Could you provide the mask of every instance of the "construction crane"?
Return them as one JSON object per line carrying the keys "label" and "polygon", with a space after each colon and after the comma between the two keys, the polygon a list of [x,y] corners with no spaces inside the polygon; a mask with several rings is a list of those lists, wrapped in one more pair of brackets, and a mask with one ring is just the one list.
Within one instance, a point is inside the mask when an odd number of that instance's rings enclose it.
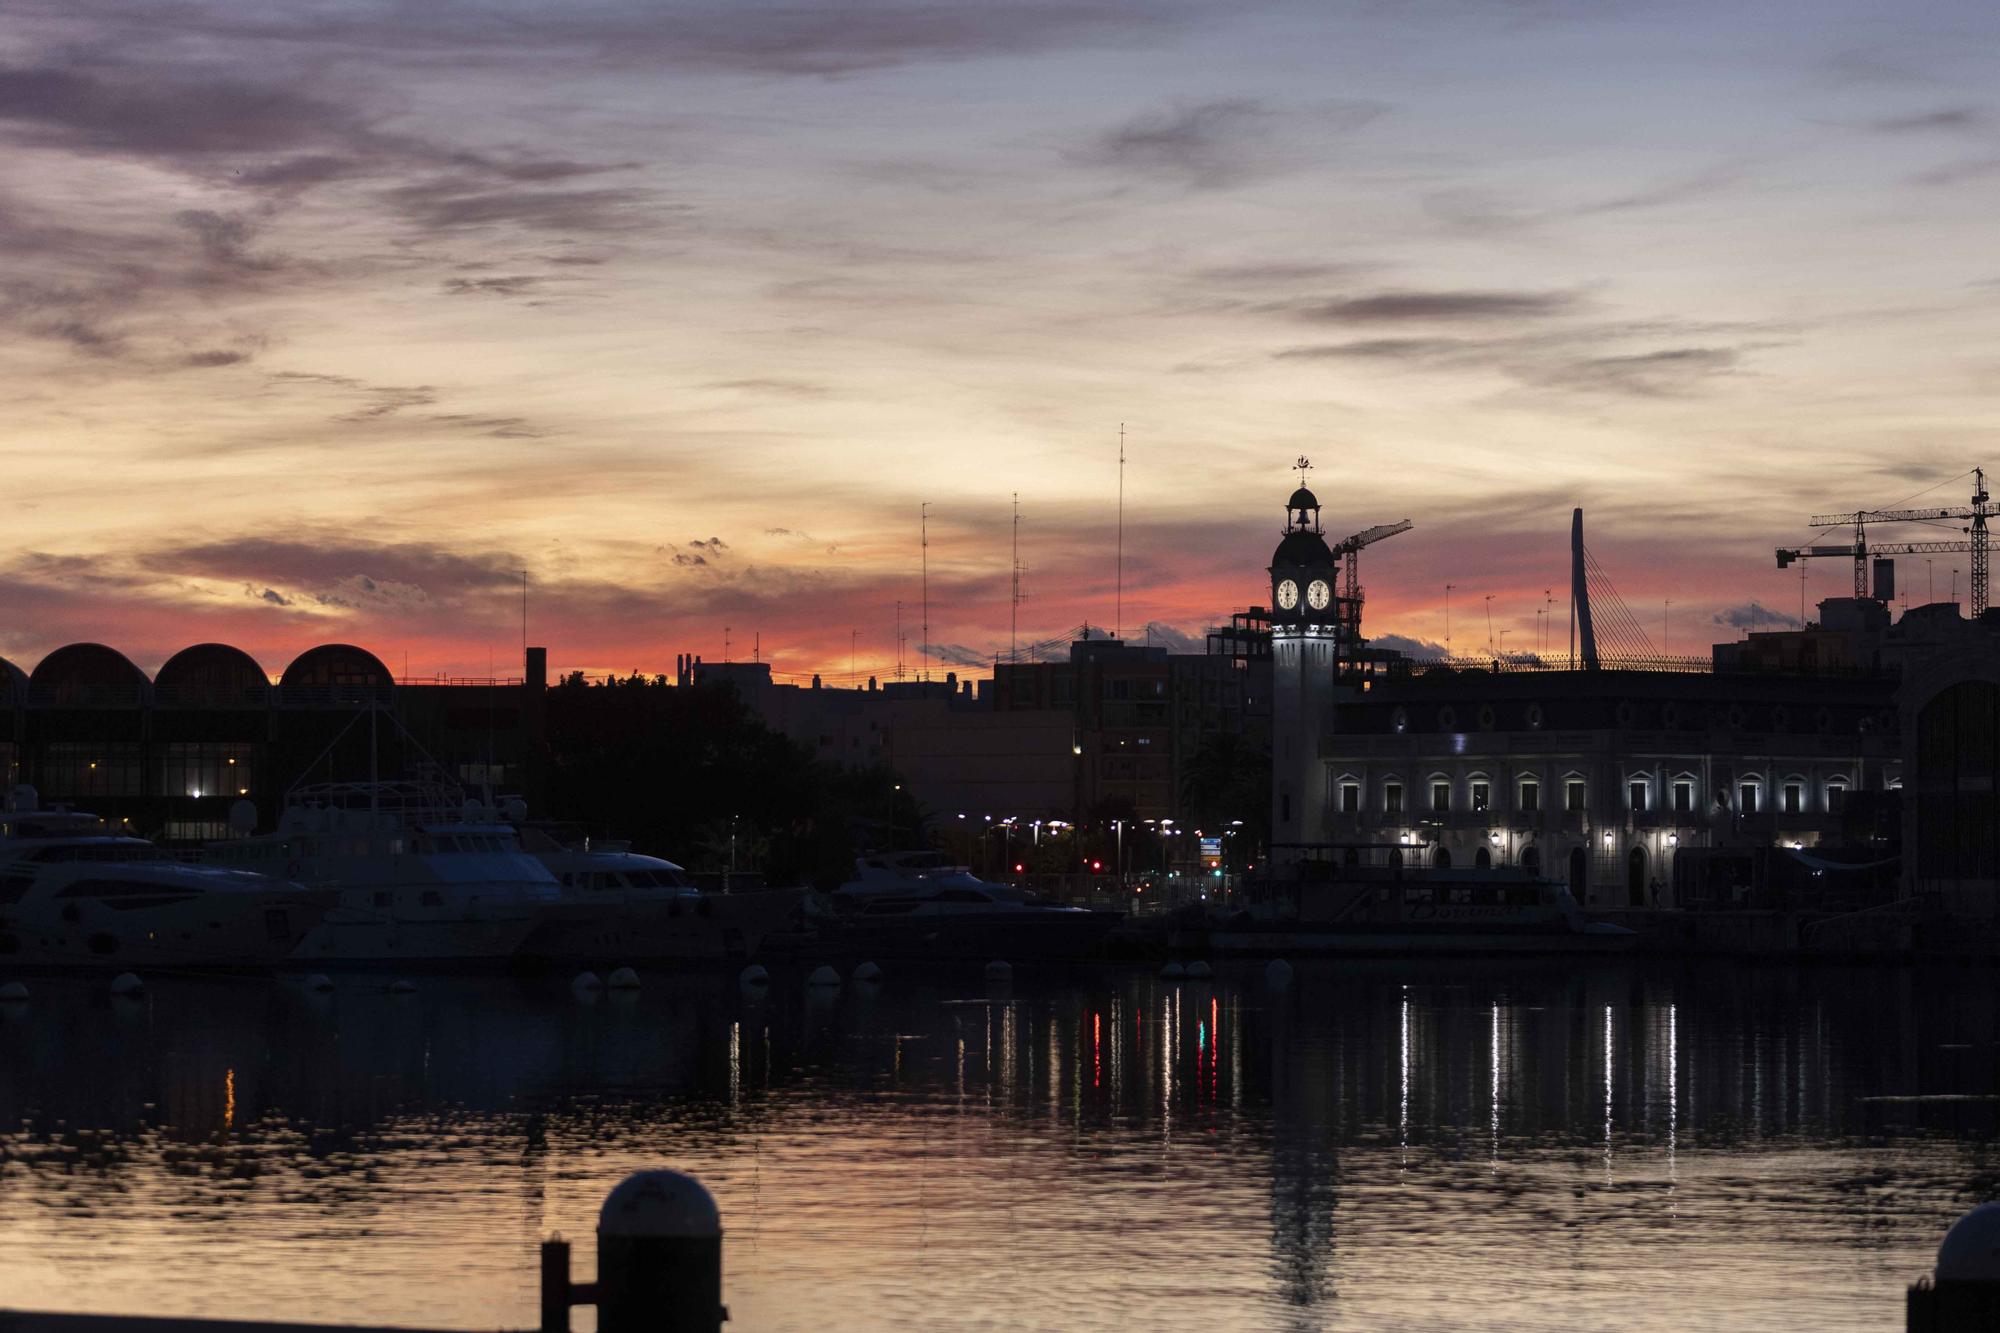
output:
{"label": "construction crane", "polygon": [[1407,519],[1394,523],[1374,526],[1332,544],[1329,549],[1335,557],[1344,561],[1344,585],[1338,603],[1336,618],[1336,671],[1351,671],[1363,655],[1363,641],[1360,630],[1363,595],[1358,576],[1358,553],[1362,548],[1411,529],[1414,523]]}
{"label": "construction crane", "polygon": [[1375,526],[1352,535],[1333,545],[1331,549],[1334,557],[1346,559],[1344,596],[1358,602],[1361,596],[1358,574],[1358,553],[1360,549],[1392,536],[1411,530],[1414,526],[1412,521],[1407,519],[1394,523]]}
{"label": "construction crane", "polygon": [[[1848,557],[1854,561],[1854,597],[1869,598],[1868,560],[1871,555],[1970,553],[1970,592],[1972,614],[1977,617],[1988,608],[1989,536],[1987,520],[1994,512],[1980,467],[1973,469],[1975,486],[1968,506],[1913,509],[1860,511],[1841,514],[1814,515],[1810,522],[1816,527],[1853,526],[1855,537],[1852,543],[1786,548],[1776,550],[1777,566],[1782,569],[1799,559],[1823,557]],[[1942,521],[1968,519],[1968,539],[1960,541],[1887,543],[1870,546],[1865,535],[1868,524]]]}

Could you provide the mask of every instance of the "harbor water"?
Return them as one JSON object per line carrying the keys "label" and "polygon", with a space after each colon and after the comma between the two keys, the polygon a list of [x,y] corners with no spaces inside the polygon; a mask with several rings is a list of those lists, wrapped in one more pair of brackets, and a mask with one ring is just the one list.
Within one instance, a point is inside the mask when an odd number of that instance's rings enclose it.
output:
{"label": "harbor water", "polygon": [[534,1324],[537,1241],[561,1232],[589,1276],[597,1205],[628,1171],[665,1164],[696,1173],[718,1197],[725,1225],[725,1295],[736,1329],[1877,1329],[1900,1327],[1903,1294],[1955,1216],[2000,1192],[2000,1027],[1986,982],[1974,972],[1573,962],[1501,964],[1436,962],[1302,965],[1280,986],[1256,963],[1174,982],[1134,969],[1016,970],[1011,986],[991,990],[977,964],[816,989],[782,969],[760,993],[725,975],[645,975],[639,992],[574,992],[566,979],[419,978],[414,993],[393,993],[386,977],[341,976],[326,995],[287,979],[154,979],[141,996],[112,996],[99,980],[30,978],[30,1000],[0,1007],[0,1306],[479,1328]]}

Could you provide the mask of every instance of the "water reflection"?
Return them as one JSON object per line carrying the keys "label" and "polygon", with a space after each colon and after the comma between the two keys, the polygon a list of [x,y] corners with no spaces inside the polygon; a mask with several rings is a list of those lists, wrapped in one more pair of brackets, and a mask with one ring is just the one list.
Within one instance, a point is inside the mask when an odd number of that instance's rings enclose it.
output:
{"label": "water reflection", "polygon": [[348,978],[329,996],[267,981],[162,982],[138,1002],[51,981],[0,1021],[0,1274],[11,1304],[492,1327],[531,1318],[534,1241],[554,1229],[586,1242],[602,1192],[629,1168],[665,1162],[700,1172],[723,1201],[736,1325],[755,1328],[1192,1327],[1885,1327],[1952,1216],[2000,1185],[1991,1150],[1994,1102],[1869,1099],[2000,1092],[1993,1012],[1976,981],[1895,971],[1396,966],[1301,967],[1289,989],[1269,991],[1256,971],[1194,983],[1114,970],[983,994],[978,977],[904,977],[826,995],[780,979],[761,997],[718,978],[648,978],[645,990],[580,1000],[564,986],[496,979],[427,980],[414,996]]}

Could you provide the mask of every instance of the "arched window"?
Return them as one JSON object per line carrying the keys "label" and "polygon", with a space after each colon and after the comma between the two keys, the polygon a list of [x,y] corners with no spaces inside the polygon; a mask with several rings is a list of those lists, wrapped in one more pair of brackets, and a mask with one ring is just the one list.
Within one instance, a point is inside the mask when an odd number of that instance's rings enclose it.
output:
{"label": "arched window", "polygon": [[1441,844],[1434,847],[1432,858],[1432,864],[1435,869],[1444,870],[1451,868],[1452,859],[1448,849]]}
{"label": "arched window", "polygon": [[1481,847],[1476,850],[1474,861],[1475,868],[1484,870],[1491,867],[1491,856],[1487,848]]}
{"label": "arched window", "polygon": [[1541,856],[1538,845],[1530,845],[1521,854],[1521,867],[1532,876],[1538,876],[1541,871]]}
{"label": "arched window", "polygon": [[1647,907],[1647,855],[1643,846],[1634,846],[1628,854],[1627,875],[1628,905],[1636,908]]}

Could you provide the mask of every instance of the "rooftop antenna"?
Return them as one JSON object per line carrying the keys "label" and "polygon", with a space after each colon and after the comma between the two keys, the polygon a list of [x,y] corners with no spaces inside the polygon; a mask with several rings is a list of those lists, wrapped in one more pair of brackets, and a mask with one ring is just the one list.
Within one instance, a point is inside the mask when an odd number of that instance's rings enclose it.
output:
{"label": "rooftop antenna", "polygon": [[1123,480],[1125,464],[1125,424],[1121,422],[1119,428],[1117,521],[1116,553],[1115,557],[1116,581],[1114,627],[1114,639],[1122,637],[1122,526]]}
{"label": "rooftop antenna", "polygon": [[929,642],[928,635],[928,591],[927,554],[928,550],[927,527],[928,501],[920,506],[920,540],[922,571],[922,644],[920,671],[920,678],[927,680],[928,676]]}
{"label": "rooftop antenna", "polygon": [[761,662],[761,631],[753,631],[753,662],[757,663]]}
{"label": "rooftop antenna", "polygon": [[1450,596],[1456,585],[1448,582],[1444,585],[1445,599],[1445,643],[1447,660],[1451,657],[1451,645],[1452,639],[1450,623]]}
{"label": "rooftop antenna", "polygon": [[895,645],[896,655],[895,678],[901,682],[904,672],[904,646],[905,640],[901,626],[901,616],[903,604],[900,600],[895,603]]}
{"label": "rooftop antenna", "polygon": [[525,568],[522,572],[522,595],[521,616],[522,644],[524,655],[528,645],[528,603],[529,573]]}
{"label": "rooftop antenna", "polygon": [[731,627],[726,625],[725,628],[725,645],[724,664],[731,662]]}
{"label": "rooftop antenna", "polygon": [[1010,663],[1018,661],[1018,608],[1021,601],[1021,568],[1019,558],[1019,533],[1020,515],[1018,492],[1013,492],[1011,589],[1010,596]]}

